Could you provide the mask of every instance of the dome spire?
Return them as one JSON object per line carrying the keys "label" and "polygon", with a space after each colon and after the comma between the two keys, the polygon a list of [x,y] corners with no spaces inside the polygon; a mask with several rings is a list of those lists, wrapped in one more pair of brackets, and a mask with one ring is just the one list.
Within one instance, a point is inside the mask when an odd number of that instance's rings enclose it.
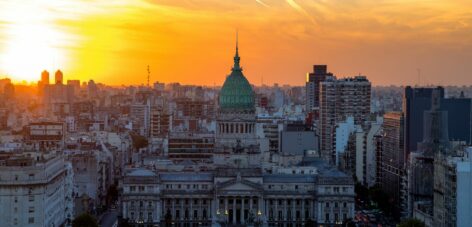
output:
{"label": "dome spire", "polygon": [[240,66],[240,59],[238,49],[238,30],[236,30],[236,52],[234,58],[234,65],[232,69],[234,71],[242,71],[242,68]]}

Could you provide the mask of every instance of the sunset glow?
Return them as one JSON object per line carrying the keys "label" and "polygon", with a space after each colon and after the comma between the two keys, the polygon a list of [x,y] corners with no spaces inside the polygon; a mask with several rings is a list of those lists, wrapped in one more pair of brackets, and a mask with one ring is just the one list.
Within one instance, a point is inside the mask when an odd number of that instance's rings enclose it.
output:
{"label": "sunset glow", "polygon": [[[241,61],[248,79],[254,83],[302,84],[311,64],[329,64],[332,70],[343,76],[366,74],[374,84],[449,84],[453,80],[457,84],[472,84],[472,76],[465,73],[472,70],[472,26],[472,2],[463,0],[441,1],[403,1],[383,0],[379,1],[355,0],[349,2],[336,0],[244,0],[240,1],[194,0],[177,1],[173,0],[65,1],[55,0],[19,1],[0,1],[0,77],[9,77],[16,81],[38,81],[42,70],[46,69],[52,72],[59,68],[63,71],[66,79],[94,80],[114,85],[146,83],[147,65],[151,67],[151,80],[155,81],[210,85],[221,84],[230,69],[234,46],[236,29],[240,30]],[[422,70],[418,80],[418,69]]]}

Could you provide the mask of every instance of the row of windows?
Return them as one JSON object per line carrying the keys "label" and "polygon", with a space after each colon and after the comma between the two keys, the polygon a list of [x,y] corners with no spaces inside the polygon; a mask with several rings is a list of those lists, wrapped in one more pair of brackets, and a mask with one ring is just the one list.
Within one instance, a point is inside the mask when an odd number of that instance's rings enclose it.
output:
{"label": "row of windows", "polygon": [[[290,184],[289,186],[281,184],[282,185],[267,185],[268,189],[282,189],[280,190],[289,189],[294,189],[296,190],[299,189],[303,188],[298,185],[293,185],[293,188]],[[308,188],[307,184],[306,186],[305,184],[305,188]]]}
{"label": "row of windows", "polygon": [[[334,202],[334,208],[338,208],[339,207],[339,203],[338,202]],[[330,206],[330,202],[326,202],[325,205],[326,208],[329,208]],[[342,205],[343,208],[346,208],[347,206],[347,202],[343,202]]]}
{"label": "row of windows", "polygon": [[[180,204],[182,203],[186,205],[189,205],[192,200],[188,199],[175,199],[175,204]],[[194,205],[198,205],[200,200],[197,199],[193,199],[193,203]],[[203,199],[204,200],[201,200],[202,205],[206,205],[207,204],[207,200]],[[171,205],[171,199],[167,199],[166,202],[167,205]]]}
{"label": "row of windows", "polygon": [[[281,206],[283,205],[285,200],[281,199],[276,200],[272,199],[269,200],[269,205],[274,205],[276,204]],[[295,202],[296,205],[301,205],[303,200],[298,199],[296,199]],[[286,200],[288,206],[292,205],[292,200]],[[305,205],[308,206],[309,204],[309,200],[304,200],[305,201]]]}
{"label": "row of windows", "polygon": [[207,184],[200,184],[202,185],[196,184],[175,184],[166,184],[166,189],[181,189],[185,188],[186,189],[190,189],[199,190],[197,189],[207,190],[209,188]]}
{"label": "row of windows", "polygon": [[[146,190],[145,191],[146,187],[144,186],[130,186],[130,192],[145,192]],[[147,187],[149,192],[152,192],[154,188],[154,186],[149,186]]]}

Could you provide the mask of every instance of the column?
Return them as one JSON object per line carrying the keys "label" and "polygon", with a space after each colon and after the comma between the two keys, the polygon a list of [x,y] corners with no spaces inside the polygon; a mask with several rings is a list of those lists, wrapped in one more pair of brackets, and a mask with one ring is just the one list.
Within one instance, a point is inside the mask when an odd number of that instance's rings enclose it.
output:
{"label": "column", "polygon": [[156,214],[154,215],[156,219],[156,220],[154,221],[159,223],[161,218],[161,200],[159,199],[155,202],[155,206],[154,211]]}
{"label": "column", "polygon": [[194,199],[189,199],[190,207],[189,209],[188,207],[189,211],[189,220],[194,220],[193,214],[194,216],[193,209],[193,205]]}
{"label": "column", "polygon": [[243,225],[245,223],[244,219],[245,221],[244,214],[244,197],[241,197],[241,207],[240,220]]}
{"label": "column", "polygon": [[225,222],[229,222],[230,220],[229,221],[229,216],[228,201],[228,197],[225,197],[225,209],[223,213],[224,215],[226,220],[225,221]]}
{"label": "column", "polygon": [[173,199],[171,200],[172,206],[172,211],[171,209],[172,218],[174,221],[176,217],[175,206],[175,199]]}
{"label": "column", "polygon": [[278,205],[279,199],[277,199],[274,201],[275,203],[274,218],[275,220],[280,221],[279,218],[278,213],[279,215],[278,209]]}
{"label": "column", "polygon": [[[249,212],[253,212],[252,211],[253,207],[252,209],[253,205],[253,197],[250,197],[249,202]],[[257,215],[257,213],[253,213],[256,215]]]}
{"label": "column", "polygon": [[267,201],[262,198],[264,197],[260,196],[258,199],[258,210],[262,213],[260,217],[261,218],[263,222],[263,226],[265,226],[267,225],[268,213],[268,209],[266,209],[267,203]]}
{"label": "column", "polygon": [[233,218],[232,223],[235,224],[236,222],[236,197],[233,197],[233,212],[232,210],[233,214]]}
{"label": "column", "polygon": [[212,223],[215,223],[217,219],[217,214],[216,214],[219,209],[219,199],[215,196],[211,202],[210,212]]}
{"label": "column", "polygon": [[180,201],[181,206],[180,215],[180,219],[183,220],[184,220],[185,214],[184,206],[185,200],[186,199],[181,198]]}
{"label": "column", "polygon": [[283,202],[283,213],[282,217],[283,215],[283,220],[286,221],[287,221],[287,199],[284,199]]}
{"label": "column", "polygon": [[292,210],[291,214],[292,218],[291,220],[296,220],[296,199],[292,199]]}
{"label": "column", "polygon": [[301,214],[301,218],[304,222],[305,218],[305,209],[304,207],[305,203],[305,199],[302,199],[301,202],[301,211],[302,209]]}

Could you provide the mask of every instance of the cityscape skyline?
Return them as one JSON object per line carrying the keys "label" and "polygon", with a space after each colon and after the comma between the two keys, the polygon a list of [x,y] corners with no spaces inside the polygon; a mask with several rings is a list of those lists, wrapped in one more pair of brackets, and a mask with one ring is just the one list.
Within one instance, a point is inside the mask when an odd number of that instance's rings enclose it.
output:
{"label": "cityscape skyline", "polygon": [[232,65],[228,60],[234,44],[234,32],[239,29],[244,58],[242,63],[250,81],[257,85],[274,83],[296,85],[303,85],[312,63],[328,64],[332,70],[343,76],[367,75],[374,85],[401,85],[416,84],[455,85],[472,84],[472,80],[468,73],[472,70],[466,60],[472,58],[471,35],[467,32],[471,21],[467,11],[471,3],[460,1],[422,1],[413,4],[407,1],[371,1],[361,0],[346,4],[335,1],[312,2],[302,1],[241,1],[236,2],[194,1],[151,1],[129,0],[110,3],[78,0],[74,1],[0,2],[0,75],[10,77],[14,82],[35,81],[42,70],[46,69],[51,72],[61,68],[65,79],[93,80],[112,85],[134,85],[145,84],[147,79],[147,65],[151,70],[151,77],[153,81],[206,85],[222,84]]}
{"label": "cityscape skyline", "polygon": [[0,218],[2,227],[32,226],[93,227],[191,227],[318,227],[329,226],[472,227],[472,76],[470,29],[472,4],[463,0],[421,0],[413,3],[406,0],[305,0],[119,0],[113,1],[79,0],[0,1]]}

